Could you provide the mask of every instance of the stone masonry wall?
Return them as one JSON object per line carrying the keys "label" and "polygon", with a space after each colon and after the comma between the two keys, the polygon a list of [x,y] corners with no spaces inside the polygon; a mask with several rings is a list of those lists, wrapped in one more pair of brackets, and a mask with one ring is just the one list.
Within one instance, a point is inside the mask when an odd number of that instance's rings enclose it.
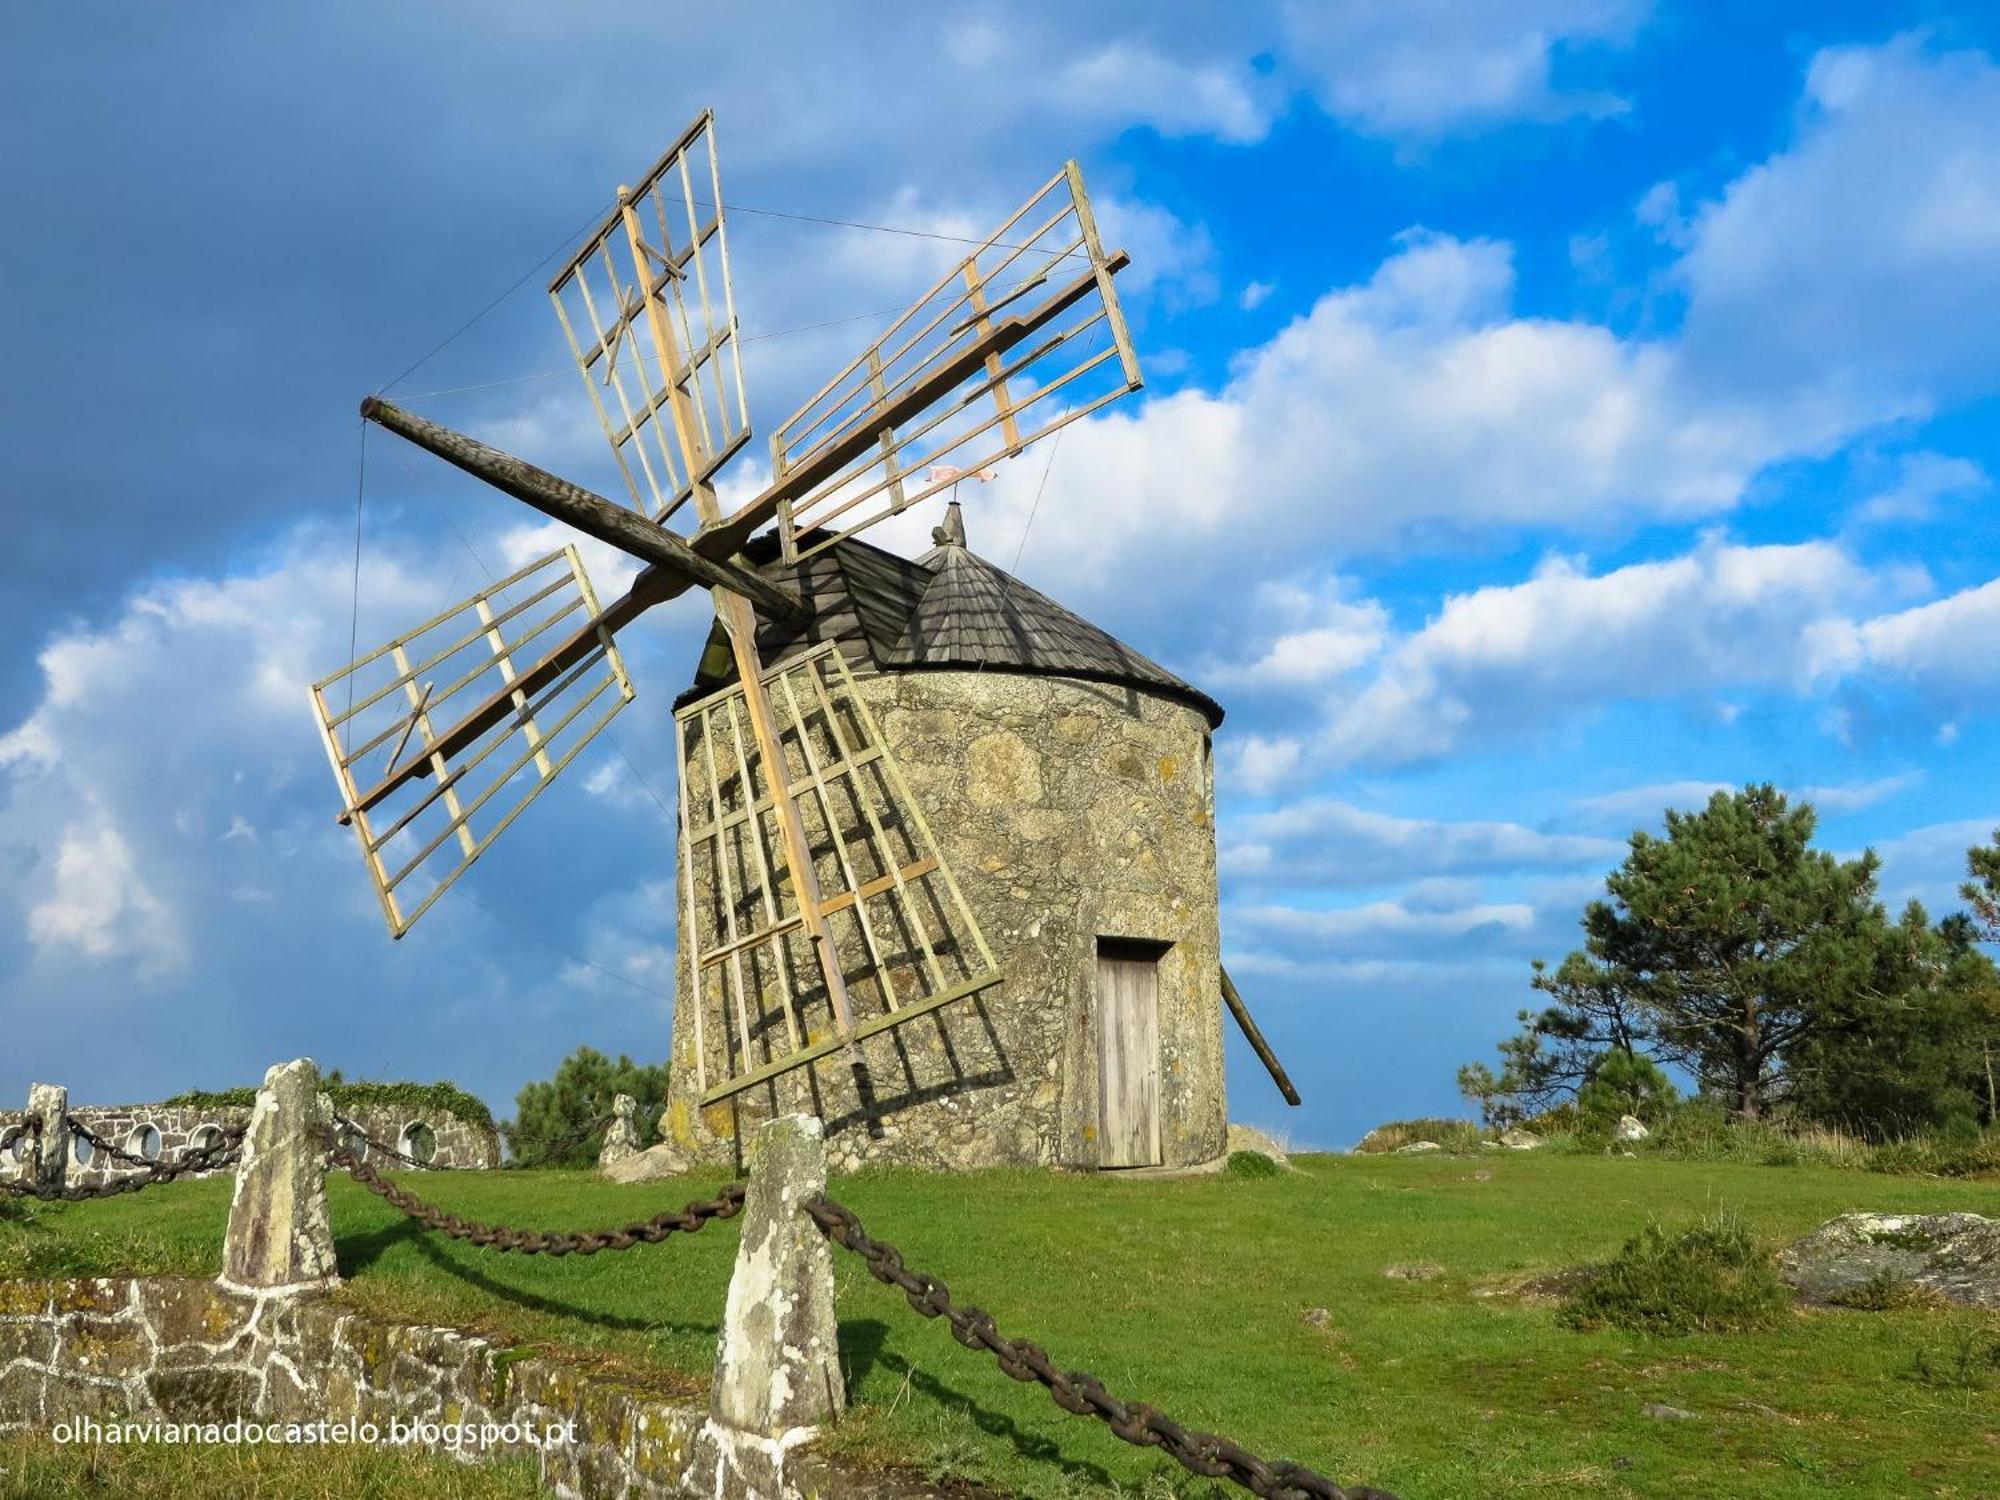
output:
{"label": "stone masonry wall", "polygon": [[543,1481],[555,1494],[577,1500],[757,1496],[783,1500],[905,1490],[837,1473],[793,1442],[747,1438],[711,1423],[707,1409],[584,1374],[459,1330],[392,1324],[324,1298],[240,1293],[190,1278],[146,1278],[53,1282],[0,1282],[0,1431],[49,1431],[59,1422],[87,1417],[99,1421],[374,1423],[385,1440],[391,1424],[523,1424],[540,1434],[573,1420],[573,1438],[540,1449],[524,1441],[489,1450],[540,1456]]}
{"label": "stone masonry wall", "polygon": [[[729,1162],[759,1121],[792,1109],[817,1114],[827,1123],[829,1156],[838,1170],[881,1159],[952,1170],[1002,1164],[1092,1167],[1099,1165],[1095,942],[1100,936],[1165,944],[1159,961],[1160,1095],[1163,1166],[1197,1166],[1223,1154],[1225,1129],[1212,767],[1207,722],[1193,707],[1129,687],[1022,674],[933,671],[858,675],[858,685],[1005,973],[1000,984],[863,1042],[875,1099],[866,1108],[839,1054],[702,1110],[694,1086],[694,994],[682,943],[669,1108],[663,1125],[670,1148],[690,1161]],[[711,1047],[727,1021],[712,1008],[703,1021]]]}
{"label": "stone masonry wall", "polygon": [[[249,1106],[171,1106],[144,1105],[74,1106],[69,1113],[84,1125],[129,1152],[140,1155],[142,1134],[149,1125],[159,1132],[158,1158],[171,1160],[190,1147],[203,1132],[248,1122]],[[384,1105],[343,1107],[343,1112],[376,1139],[399,1146],[410,1125],[425,1124],[435,1135],[437,1146],[433,1166],[456,1169],[488,1169],[498,1167],[499,1145],[494,1129],[437,1109]],[[79,1162],[73,1144],[65,1179],[72,1185],[92,1186],[143,1170],[94,1152],[87,1163]],[[22,1111],[0,1111],[0,1176],[11,1178],[25,1171],[13,1152],[14,1142],[26,1118]]]}

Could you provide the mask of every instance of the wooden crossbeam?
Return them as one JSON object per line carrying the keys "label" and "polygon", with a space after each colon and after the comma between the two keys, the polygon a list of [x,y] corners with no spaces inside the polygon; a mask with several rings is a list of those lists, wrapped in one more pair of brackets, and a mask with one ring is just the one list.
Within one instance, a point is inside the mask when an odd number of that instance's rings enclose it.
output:
{"label": "wooden crossbeam", "polygon": [[[854,1043],[930,1013],[946,1005],[982,991],[1001,981],[1001,974],[989,971],[896,1010],[865,1019],[854,1027],[850,1036]],[[829,1056],[849,1044],[848,1039],[836,1036],[813,1044],[801,1050],[711,1087],[700,1099],[705,1107],[797,1068]]]}

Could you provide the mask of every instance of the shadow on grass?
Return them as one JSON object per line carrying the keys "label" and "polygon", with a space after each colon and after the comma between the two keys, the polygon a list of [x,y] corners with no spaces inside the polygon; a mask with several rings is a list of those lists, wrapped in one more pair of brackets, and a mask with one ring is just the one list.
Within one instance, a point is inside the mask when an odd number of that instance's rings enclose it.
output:
{"label": "shadow on grass", "polygon": [[[862,1383],[878,1365],[947,1412],[962,1418],[983,1432],[1007,1442],[1025,1461],[1055,1465],[1070,1475],[1107,1489],[1116,1488],[1114,1477],[1094,1463],[1066,1456],[1057,1442],[1045,1434],[1025,1430],[1012,1417],[983,1405],[887,1349],[888,1326],[874,1319],[840,1322],[838,1339],[851,1388]],[[1051,1419],[1057,1421],[1068,1415],[1051,1405]],[[995,1366],[994,1379],[1007,1379]]]}
{"label": "shadow on grass", "polygon": [[[663,1318],[629,1318],[615,1312],[601,1312],[504,1282],[445,1253],[444,1248],[409,1219],[389,1229],[354,1237],[362,1247],[356,1256],[355,1268],[366,1266],[394,1244],[406,1239],[419,1255],[447,1275],[499,1301],[556,1318],[571,1318],[598,1328],[613,1328],[629,1334],[721,1334],[721,1322],[669,1322]],[[341,1245],[342,1274],[348,1274],[348,1245]]]}

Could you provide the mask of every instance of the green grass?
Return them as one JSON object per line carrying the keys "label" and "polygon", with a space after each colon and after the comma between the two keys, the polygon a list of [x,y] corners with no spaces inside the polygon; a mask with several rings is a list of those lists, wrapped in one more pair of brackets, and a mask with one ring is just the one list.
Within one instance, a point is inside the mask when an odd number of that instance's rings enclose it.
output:
{"label": "green grass", "polygon": [[[1768,1247],[1845,1210],[1994,1212],[1995,1182],[1892,1177],[1827,1168],[1489,1152],[1473,1157],[1294,1157],[1299,1174],[1141,1181],[1004,1171],[953,1177],[873,1171],[834,1186],[870,1227],[1015,1334],[1185,1423],[1416,1500],[1581,1494],[1792,1500],[1824,1496],[2000,1495],[2000,1417],[1982,1360],[2000,1331],[1993,1314],[1920,1307],[1790,1310],[1765,1331],[1673,1337],[1565,1328],[1545,1287],[1560,1269],[1608,1262],[1652,1219],[1677,1232],[1725,1210]],[[481,1327],[521,1346],[567,1348],[674,1389],[697,1390],[706,1379],[737,1235],[727,1224],[656,1247],[555,1262],[485,1253],[426,1233],[343,1179],[331,1201],[348,1299],[406,1318]],[[832,1440],[859,1457],[1056,1500],[1091,1491],[1206,1493],[1155,1453],[1131,1448],[960,1346],[838,1253],[842,1345],[857,1409]],[[0,1265],[24,1239],[63,1243],[70,1269],[214,1271],[230,1184],[209,1180],[39,1214],[34,1228],[0,1224]],[[403,1180],[462,1215],[555,1229],[614,1224],[712,1192],[715,1179],[622,1188],[579,1173],[412,1174]],[[1387,1279],[1384,1268],[1421,1261],[1444,1268],[1436,1279]],[[1648,1419],[1648,1402],[1694,1411],[1699,1422]]]}
{"label": "green grass", "polygon": [[533,1460],[521,1458],[471,1466],[449,1458],[352,1446],[292,1447],[282,1445],[176,1446],[158,1444],[61,1446],[44,1437],[0,1437],[0,1500],[95,1500],[114,1495],[124,1500],[186,1500],[193,1496],[226,1496],[230,1500],[430,1500],[542,1500]]}

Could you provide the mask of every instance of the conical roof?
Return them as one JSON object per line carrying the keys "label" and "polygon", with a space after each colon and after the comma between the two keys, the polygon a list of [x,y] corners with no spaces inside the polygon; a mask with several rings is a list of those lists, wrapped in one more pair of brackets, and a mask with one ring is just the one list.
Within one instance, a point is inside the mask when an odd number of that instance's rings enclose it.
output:
{"label": "conical roof", "polygon": [[[1218,727],[1224,710],[1208,695],[968,548],[955,503],[945,524],[934,532],[940,544],[913,561],[850,537],[798,564],[784,564],[772,539],[751,547],[760,572],[808,600],[813,615],[804,627],[760,619],[759,650],[766,664],[774,664],[824,641],[837,640],[851,660],[894,671],[956,668],[1049,675],[1131,685],[1186,702]],[[733,661],[719,624],[713,629],[693,684],[676,702],[683,703],[736,680]]]}

